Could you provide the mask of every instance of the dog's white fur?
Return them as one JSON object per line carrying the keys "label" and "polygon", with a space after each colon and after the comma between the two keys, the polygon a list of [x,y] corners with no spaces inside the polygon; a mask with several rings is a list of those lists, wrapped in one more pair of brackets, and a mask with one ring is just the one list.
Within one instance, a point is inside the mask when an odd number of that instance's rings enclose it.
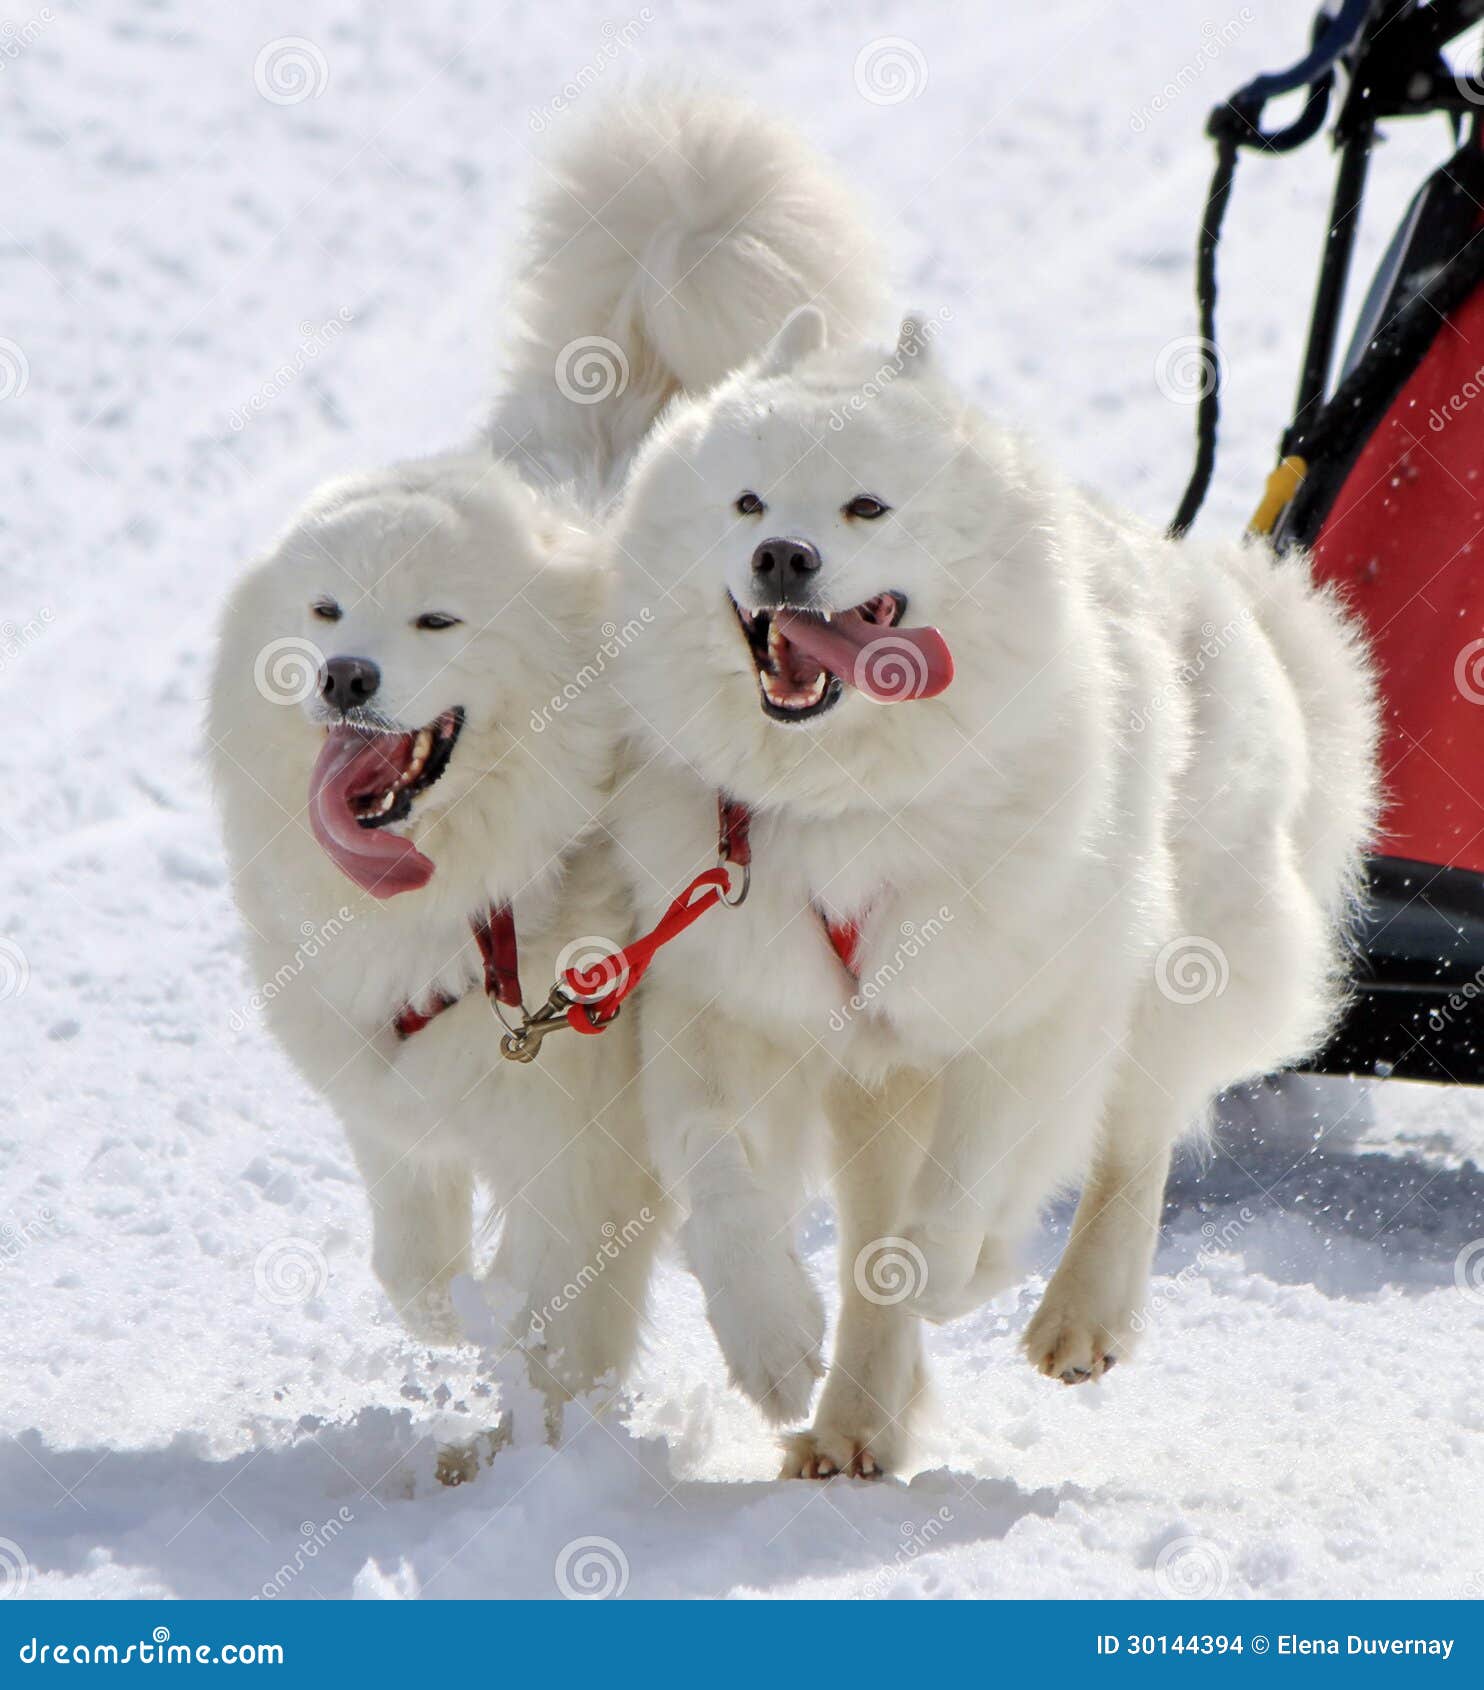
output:
{"label": "dog's white fur", "polygon": [[[759,351],[783,312],[819,297],[842,332],[872,307],[867,273],[838,239],[856,228],[837,189],[789,132],[735,101],[641,89],[602,112],[552,165],[552,185],[534,207],[529,254],[513,288],[509,383],[487,445],[338,482],[318,495],[234,590],[223,618],[210,707],[211,760],[253,976],[270,983],[268,1020],[295,1063],[339,1112],[372,1201],[374,1270],[410,1330],[435,1342],[458,1336],[449,1282],[470,1267],[476,1186],[504,1212],[495,1270],[523,1299],[509,1334],[529,1349],[533,1376],[554,1402],[626,1367],[634,1351],[662,1198],[645,1165],[632,1014],[597,1039],[558,1033],[531,1067],[502,1061],[468,921],[492,903],[513,902],[527,1003],[539,1005],[570,940],[624,941],[631,921],[611,848],[591,825],[610,787],[615,713],[600,655],[612,575],[597,518],[633,447],[666,399],[706,387]],[[314,690],[300,703],[274,702],[273,641],[373,659],[383,674],[375,705],[392,724],[413,730],[458,705],[467,718],[449,768],[399,827],[437,867],[428,886],[378,902],[346,879],[313,839],[305,812],[309,781],[330,714]],[[618,348],[610,396],[587,405],[584,372],[558,366],[597,337]],[[405,1003],[425,1004],[435,987],[460,1001],[403,1044],[389,1024]],[[413,626],[426,611],[456,614],[463,625],[434,632]],[[344,608],[340,622],[317,620],[310,607],[325,596]]]}
{"label": "dog's white fur", "polygon": [[[1343,923],[1375,807],[1373,679],[1356,633],[1295,557],[1279,562],[1263,545],[1170,541],[1062,483],[1029,447],[985,420],[932,368],[920,325],[892,354],[826,343],[824,323],[800,312],[759,362],[706,398],[676,405],[638,456],[618,527],[630,610],[647,605],[656,625],[626,656],[623,689],[635,707],[637,768],[620,798],[619,837],[643,887],[678,884],[713,855],[718,788],[752,806],[754,859],[747,903],[712,913],[657,961],[645,984],[646,1102],[659,1170],[687,1210],[682,1236],[735,1380],[777,1421],[803,1417],[820,1367],[822,1312],[790,1237],[811,1160],[833,1171],[840,1216],[842,1310],[830,1373],[810,1431],[794,1438],[786,1472],[871,1472],[900,1464],[923,1375],[918,1317],[951,1318],[1014,1279],[1016,1247],[1055,1187],[1083,1180],[1067,1251],[1024,1338],[1033,1363],[1068,1382],[1096,1377],[1128,1347],[1147,1280],[1172,1142],[1199,1123],[1217,1090],[1303,1056],[1324,1036],[1341,992]],[[852,690],[814,722],[784,726],[761,713],[754,665],[727,598],[759,603],[748,559],[765,535],[806,537],[820,549],[819,603],[841,611],[889,588],[908,594],[907,624],[941,626],[956,658],[956,680],[940,697],[880,706]],[[812,906],[865,920],[857,1002]],[[870,523],[842,513],[863,492],[892,508]],[[743,490],[762,496],[765,515],[738,515]]]}

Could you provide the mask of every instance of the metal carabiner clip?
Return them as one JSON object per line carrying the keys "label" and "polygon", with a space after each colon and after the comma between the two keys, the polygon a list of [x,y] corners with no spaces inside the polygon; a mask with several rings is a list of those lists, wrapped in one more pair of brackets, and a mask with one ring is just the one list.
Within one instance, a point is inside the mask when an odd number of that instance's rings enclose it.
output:
{"label": "metal carabiner clip", "polygon": [[507,1029],[500,1041],[500,1053],[507,1059],[527,1063],[534,1061],[539,1054],[541,1045],[548,1034],[569,1027],[567,1011],[577,1001],[568,996],[561,984],[553,984],[546,1003],[533,1015],[527,1014],[519,1026],[512,1028],[499,1017]]}

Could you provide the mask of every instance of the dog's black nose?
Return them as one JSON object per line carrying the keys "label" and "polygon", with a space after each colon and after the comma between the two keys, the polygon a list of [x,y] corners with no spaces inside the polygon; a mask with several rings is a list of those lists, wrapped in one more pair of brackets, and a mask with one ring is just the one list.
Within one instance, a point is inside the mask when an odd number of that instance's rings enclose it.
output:
{"label": "dog's black nose", "polygon": [[763,589],[770,589],[784,602],[805,596],[822,562],[818,549],[808,540],[794,538],[770,538],[762,541],[755,549],[751,562],[754,578]]}
{"label": "dog's black nose", "polygon": [[321,695],[328,704],[343,711],[347,711],[370,700],[378,689],[381,677],[379,667],[369,659],[355,656],[337,656],[327,661],[321,685]]}

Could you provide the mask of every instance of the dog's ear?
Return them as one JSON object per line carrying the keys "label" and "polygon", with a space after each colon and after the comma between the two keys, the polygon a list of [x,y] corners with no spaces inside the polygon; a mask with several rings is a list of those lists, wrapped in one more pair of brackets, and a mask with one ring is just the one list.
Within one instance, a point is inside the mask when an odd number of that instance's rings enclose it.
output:
{"label": "dog's ear", "polygon": [[817,308],[807,304],[793,310],[762,355],[759,366],[759,374],[765,376],[782,375],[805,357],[824,348],[828,337],[825,318]]}
{"label": "dog's ear", "polygon": [[901,374],[908,376],[919,376],[929,372],[935,361],[931,348],[932,339],[936,332],[937,324],[929,321],[923,312],[911,311],[903,318],[896,349],[895,358]]}

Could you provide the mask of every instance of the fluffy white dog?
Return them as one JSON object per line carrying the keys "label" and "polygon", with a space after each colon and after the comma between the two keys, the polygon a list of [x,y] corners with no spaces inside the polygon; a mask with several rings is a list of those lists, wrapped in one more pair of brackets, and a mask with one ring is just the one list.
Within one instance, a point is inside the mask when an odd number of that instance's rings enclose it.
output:
{"label": "fluffy white dog", "polygon": [[715,851],[717,793],[751,816],[750,892],[740,909],[713,909],[658,960],[644,987],[648,1109],[659,1168],[686,1208],[682,1237],[734,1378],[779,1422],[804,1416],[820,1369],[822,1310],[790,1237],[811,1161],[832,1172],[840,1215],[842,1309],[831,1369],[810,1430],[792,1438],[786,1472],[870,1474],[899,1464],[923,1377],[919,1316],[951,1318],[1016,1278],[1016,1246],[1054,1188],[1083,1181],[1070,1243],[1024,1338],[1032,1362],[1068,1383],[1096,1378],[1127,1349],[1146,1287],[1172,1142],[1199,1123],[1217,1090],[1302,1057],[1324,1036],[1343,988],[1343,924],[1375,806],[1373,680],[1355,631],[1304,570],[1258,546],[1169,541],[1068,487],[1025,445],[986,421],[931,367],[929,326],[909,321],[894,355],[833,341],[818,313],[797,312],[759,362],[707,397],[673,407],[639,455],[618,525],[631,616],[644,606],[655,626],[624,658],[642,765],[622,794],[620,839],[644,875],[675,886]]}
{"label": "fluffy white dog", "polygon": [[449,1282],[471,1267],[476,1190],[504,1212],[494,1274],[520,1294],[508,1336],[529,1349],[533,1376],[553,1403],[626,1366],[634,1348],[662,1199],[645,1165],[632,1016],[596,1039],[560,1031],[529,1065],[502,1060],[494,1006],[511,1025],[542,1003],[562,961],[625,939],[630,915],[611,847],[593,825],[611,784],[615,707],[603,672],[624,636],[607,623],[612,572],[596,521],[636,442],[673,394],[704,389],[763,348],[782,313],[816,296],[843,331],[870,305],[838,192],[794,136],[738,102],[647,89],[610,108],[574,142],[537,205],[510,312],[517,326],[510,379],[488,440],[467,451],[349,479],[322,491],[234,590],[223,618],[210,707],[211,758],[252,971],[264,983],[272,1031],[341,1117],[372,1201],[374,1270],[410,1330],[434,1342],[459,1336]]}

